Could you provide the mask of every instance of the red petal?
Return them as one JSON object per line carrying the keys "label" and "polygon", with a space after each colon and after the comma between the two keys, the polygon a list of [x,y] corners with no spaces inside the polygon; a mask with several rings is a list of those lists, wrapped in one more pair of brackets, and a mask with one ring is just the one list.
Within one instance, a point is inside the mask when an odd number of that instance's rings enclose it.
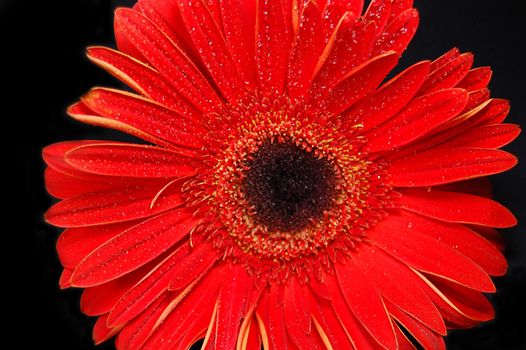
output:
{"label": "red petal", "polygon": [[154,23],[157,28],[172,42],[192,59],[197,63],[199,63],[199,54],[196,49],[185,26],[179,10],[178,2],[173,0],[139,0],[133,8],[133,9],[140,12]]}
{"label": "red petal", "polygon": [[90,60],[138,92],[151,99],[172,109],[181,114],[196,113],[187,101],[159,75],[159,73],[142,62],[120,52],[104,47],[90,47],[87,51],[87,55]]}
{"label": "red petal", "polygon": [[491,304],[484,295],[480,293],[440,278],[429,275],[428,279],[446,296],[449,301],[462,311],[462,313],[471,318],[482,322],[490,320],[495,317],[495,313]]}
{"label": "red petal", "polygon": [[[269,346],[263,346],[268,349],[277,350],[295,350],[296,346],[289,338],[285,327],[282,306],[283,308],[283,286],[273,285],[264,291],[257,306],[257,314],[260,320],[260,328],[264,327],[262,332],[264,345],[266,340]],[[269,338],[265,340],[265,334]]]}
{"label": "red petal", "polygon": [[[99,286],[89,288],[85,289],[81,297],[80,306],[82,312],[89,316],[96,316],[106,314],[111,311],[122,296],[142,278],[147,274],[152,267],[150,263],[139,270],[127,275]],[[107,325],[111,328],[117,328],[109,322],[107,316]]]}
{"label": "red petal", "polygon": [[177,295],[172,294],[164,294],[145,310],[143,313],[127,324],[119,334],[117,340],[117,348],[120,350],[130,350],[141,349],[142,344],[148,339],[165,311]]}
{"label": "red petal", "polygon": [[219,89],[228,101],[235,101],[244,92],[244,86],[239,77],[223,35],[220,31],[220,24],[212,16],[207,5],[201,0],[178,0],[181,15],[194,44],[198,51],[201,58]]}
{"label": "red petal", "polygon": [[391,14],[389,19],[389,23],[393,21],[400,15],[413,7],[413,0],[398,0],[392,2],[391,10]]}
{"label": "red petal", "polygon": [[392,4],[392,0],[372,0],[370,3],[368,8],[362,18],[367,22],[374,22],[376,29],[377,35],[382,34],[388,22],[390,17]]}
{"label": "red petal", "polygon": [[97,321],[94,326],[93,333],[93,339],[96,345],[100,344],[108,340],[117,334],[121,330],[117,328],[111,328],[107,327],[106,323],[107,315],[102,315],[104,316],[99,317]]}
{"label": "red petal", "polygon": [[466,53],[454,59],[432,73],[430,75],[419,91],[419,95],[427,94],[444,89],[455,87],[468,73],[473,63],[474,58],[472,54]]}
{"label": "red petal", "polygon": [[446,222],[472,224],[492,227],[503,228],[515,226],[518,223],[512,213],[502,205],[488,198],[461,193],[429,190],[408,190],[401,190],[402,196],[397,199],[397,204],[401,207],[414,212]]}
{"label": "red petal", "polygon": [[339,22],[334,33],[331,37],[317,65],[315,72],[316,74],[311,91],[311,98],[315,101],[322,101],[332,90],[336,85],[349,76],[349,72],[353,72],[354,68],[363,63],[369,58],[374,40],[375,28],[374,24],[368,24],[365,22],[352,20],[352,14],[346,13]]}
{"label": "red petal", "polygon": [[191,217],[191,214],[183,210],[175,210],[146,221],[126,231],[99,247],[84,259],[77,267],[72,278],[73,285],[80,287],[90,287],[105,283],[133,271],[159,256],[183,238],[198,224],[198,220]]}
{"label": "red petal", "polygon": [[508,104],[497,100],[488,100],[475,108],[458,116],[443,124],[416,143],[389,156],[390,159],[398,159],[437,147],[441,147],[444,143],[455,139],[463,132],[470,130],[479,125],[487,124],[490,119],[502,113],[507,113]]}
{"label": "red petal", "polygon": [[254,317],[252,317],[250,323],[250,324],[247,329],[247,335],[245,336],[246,340],[246,345],[244,344],[239,348],[237,349],[242,350],[258,350],[262,349],[262,342],[260,333],[259,328],[257,324],[257,322]]}
{"label": "red petal", "polygon": [[[179,263],[190,254],[189,243],[186,243],[178,249],[162,262],[143,279],[118,300],[111,312],[108,319],[108,324],[113,326],[125,324],[138,315],[156,300],[160,295],[166,291]],[[199,276],[193,276],[196,281]]]}
{"label": "red petal", "polygon": [[[384,349],[372,337],[362,324],[354,315],[349,308],[343,296],[336,285],[335,291],[331,291],[333,295],[331,301],[332,309],[336,316],[339,324],[343,327],[350,342],[352,342],[353,349],[360,350],[376,350],[380,348]],[[337,324],[333,324],[329,329],[335,329],[339,328]],[[327,311],[323,314],[327,315],[329,312]],[[325,320],[329,317],[325,316]]]}
{"label": "red petal", "polygon": [[215,93],[209,84],[199,70],[185,54],[182,49],[162,32],[148,19],[140,13],[130,9],[121,8],[116,11],[115,17],[115,21],[121,24],[123,31],[127,38],[147,59],[160,73],[163,77],[173,85],[180,94],[193,104],[196,108],[206,109],[219,102]]}
{"label": "red petal", "polygon": [[396,340],[394,334],[393,326],[386,312],[384,303],[377,290],[369,280],[352,261],[348,261],[344,264],[335,264],[335,269],[338,282],[349,307],[362,324],[368,330],[375,340],[387,349],[396,349]]}
{"label": "red petal", "polygon": [[417,349],[402,331],[398,325],[395,325],[394,329],[397,342],[397,349],[400,350],[417,350]]}
{"label": "red petal", "polygon": [[[93,124],[118,129],[144,138],[148,141],[160,139],[175,145],[186,147],[202,147],[202,141],[198,136],[203,133],[203,129],[190,119],[180,115],[164,107],[142,97],[121,91],[101,88],[95,88],[82,98],[82,102],[97,113],[103,118],[76,115],[75,111],[70,111],[73,117],[82,121]],[[135,130],[152,137],[145,138],[143,134],[139,136]]]}
{"label": "red petal", "polygon": [[114,20],[114,35],[118,50],[134,58],[143,62],[146,62],[147,60],[135,47],[130,41],[125,34],[124,28],[122,24]]}
{"label": "red petal", "polygon": [[[354,348],[348,335],[345,333],[345,329],[336,316],[330,304],[325,300],[317,302],[319,301],[315,298],[311,296],[309,301],[311,304],[312,316],[312,320],[314,327],[311,334],[313,339],[321,339],[320,345],[313,345],[312,349],[352,349]],[[349,308],[345,304],[346,312],[350,312]],[[368,333],[364,329],[363,333]],[[335,287],[338,288],[337,284]]]}
{"label": "red petal", "polygon": [[215,333],[213,346],[206,348],[217,349],[235,349],[236,344],[238,337],[241,321],[247,314],[248,310],[253,308],[253,304],[256,300],[250,300],[251,291],[254,287],[254,279],[245,270],[244,266],[231,264],[226,270],[225,268],[217,301],[217,308],[216,323],[214,327]]}
{"label": "red petal", "polygon": [[292,36],[289,30],[290,24],[286,22],[286,17],[282,0],[262,0],[257,2],[256,38],[257,42],[256,49],[256,61],[258,72],[259,83],[263,93],[268,94],[276,92],[279,93],[283,91],[285,80],[287,73],[287,65],[292,42]]}
{"label": "red petal", "polygon": [[172,291],[182,290],[195,281],[195,280],[200,278],[207,273],[210,268],[216,263],[217,257],[217,250],[204,243],[196,243],[198,244],[197,248],[191,249],[188,255],[182,258],[173,266],[170,280],[167,288]]}
{"label": "red petal", "polygon": [[222,273],[221,268],[214,271],[203,280],[198,283],[192,291],[187,290],[173,298],[170,304],[159,318],[154,332],[150,333],[148,341],[144,346],[144,350],[183,349],[188,349],[199,339],[204,337],[207,329],[213,325],[217,314],[217,309],[218,289],[222,280],[216,277]]}
{"label": "red petal", "polygon": [[[441,316],[437,309],[414,280],[417,278],[411,270],[379,249],[364,245],[355,252],[352,257],[356,263],[371,281],[375,284],[383,298],[389,300],[397,306],[405,311],[435,331],[444,335],[446,334],[446,329]],[[386,275],[385,271],[390,271]]]}
{"label": "red petal", "polygon": [[472,261],[451,248],[421,232],[416,222],[398,214],[391,214],[380,222],[373,228],[369,230],[369,236],[373,242],[394,257],[412,267],[425,272],[443,277],[473,289],[485,292],[494,292],[495,288],[487,273]]}
{"label": "red petal", "polygon": [[434,61],[432,63],[430,69],[431,73],[437,70],[455,59],[460,56],[460,52],[458,48],[454,48],[444,54]]}
{"label": "red petal", "polygon": [[507,264],[503,255],[489,242],[474,232],[463,225],[454,224],[450,224],[428,219],[419,215],[405,212],[399,213],[413,224],[413,228],[423,234],[425,234],[456,250],[463,255],[469,258],[479,265],[490,275],[502,275],[506,272]]}
{"label": "red petal", "polygon": [[470,226],[471,231],[472,230],[487,240],[496,248],[501,252],[503,252],[505,248],[505,243],[503,238],[501,234],[495,229],[487,227],[477,226]]}
{"label": "red petal", "polygon": [[449,183],[464,180],[500,173],[510,169],[517,164],[517,159],[512,155],[502,151],[490,149],[462,148],[452,148],[447,150],[441,149],[434,149],[401,159],[395,161],[389,168],[392,184],[399,187],[407,187],[430,186]]}
{"label": "red petal", "polygon": [[90,192],[95,192],[108,189],[114,185],[93,180],[82,179],[67,175],[48,166],[45,171],[45,182],[47,191],[54,197],[61,199],[78,196]]}
{"label": "red petal", "polygon": [[365,147],[368,152],[376,152],[398,148],[412,142],[459,114],[464,108],[467,102],[468,96],[466,91],[461,89],[450,89],[436,92],[413,100],[408,106],[395,116],[375,129],[371,132],[367,134],[367,143]]}
{"label": "red petal", "polygon": [[457,87],[465,89],[469,91],[474,91],[486,88],[490,81],[491,80],[492,72],[490,67],[481,67],[471,70],[464,78],[464,79],[457,84]]}
{"label": "red petal", "polygon": [[73,166],[83,171],[100,175],[147,178],[173,178],[190,176],[195,173],[195,167],[192,166],[193,159],[169,150],[163,148],[144,145],[120,143],[102,144],[81,146],[68,152],[65,157],[67,162]]}
{"label": "red petal", "polygon": [[444,341],[443,337],[436,333],[432,331],[428,328],[419,322],[415,320],[400,310],[393,304],[389,302],[385,302],[389,313],[425,348],[423,349],[434,350],[446,350]]}
{"label": "red petal", "polygon": [[183,202],[179,188],[175,190],[170,188],[165,191],[154,201],[159,190],[158,188],[142,188],[130,187],[98,192],[89,193],[64,200],[52,206],[44,216],[46,221],[53,225],[61,227],[82,227],[130,221],[137,219],[150,217],[155,215],[180,206]]}
{"label": "red petal", "polygon": [[518,125],[508,124],[494,124],[492,125],[483,125],[476,128],[473,128],[459,135],[445,144],[448,147],[461,147],[484,148],[500,148],[510,143],[520,134],[521,130]]}
{"label": "red petal", "polygon": [[300,18],[299,30],[296,36],[292,47],[288,70],[288,95],[293,99],[300,99],[304,98],[311,84],[316,66],[323,49],[323,32],[320,30],[313,30],[313,28],[321,28],[322,24],[321,15],[316,5],[312,2],[308,2],[304,8]]}
{"label": "red petal", "polygon": [[247,14],[242,11],[254,5],[246,1],[240,2],[236,0],[220,0],[219,4],[221,11],[223,26],[223,30],[227,44],[237,69],[246,86],[255,90],[255,31],[255,26],[246,25],[247,18],[243,18],[243,16],[250,17],[252,21],[255,21],[255,10],[251,11]]}
{"label": "red petal", "polygon": [[310,305],[308,301],[308,297],[305,292],[306,286],[300,285],[296,277],[292,277],[286,285],[284,295],[286,302],[284,303],[283,312],[286,330],[292,340],[295,342],[299,349],[304,349],[310,347],[308,335],[311,333],[311,314]]}
{"label": "red petal", "polygon": [[416,32],[418,26],[419,20],[418,12],[414,9],[409,9],[401,14],[387,26],[382,34],[376,42],[373,51],[373,55],[381,54],[390,51],[394,51],[401,55],[405,50]]}
{"label": "red petal", "polygon": [[355,123],[363,125],[363,132],[371,129],[389,119],[401,110],[413,97],[423,82],[429,70],[429,61],[423,61],[409,68],[382,86],[377,92],[354,107],[345,115],[350,124]]}
{"label": "red petal", "polygon": [[469,97],[468,102],[465,109],[465,113],[472,110],[489,100],[491,96],[489,89],[486,88],[478,90],[469,92]]}
{"label": "red petal", "polygon": [[327,0],[317,4],[320,6],[325,3],[322,16],[324,23],[324,32],[327,39],[332,35],[338,24],[341,20],[345,15],[351,22],[360,16],[362,12],[364,1],[362,0],[348,0],[344,1],[340,0]]}
{"label": "red petal", "polygon": [[398,55],[392,51],[379,56],[375,57],[348,73],[330,93],[324,103],[326,109],[334,115],[338,115],[369,94],[381,83],[390,71],[398,62]]}
{"label": "red petal", "polygon": [[65,289],[70,288],[72,287],[71,282],[71,277],[73,273],[73,269],[71,269],[65,268],[62,273],[60,277],[59,284],[60,289]]}
{"label": "red petal", "polygon": [[43,149],[42,154],[43,159],[48,166],[61,173],[67,175],[83,180],[100,181],[107,183],[109,179],[91,174],[86,173],[75,168],[65,161],[65,154],[75,148],[87,145],[94,145],[105,142],[99,141],[84,140],[82,141],[68,141],[56,143],[48,146]]}
{"label": "red petal", "polygon": [[[480,323],[480,321],[475,321],[464,314],[460,308],[455,305],[434,285],[429,281],[427,277],[418,272],[414,272],[421,278],[421,288],[425,290],[428,295],[440,311],[448,327],[457,327],[466,328],[472,327]],[[460,307],[464,307],[461,304]]]}
{"label": "red petal", "polygon": [[133,222],[131,223],[127,223],[111,225],[104,225],[96,227],[70,228],[65,230],[60,236],[57,242],[57,250],[61,263],[66,267],[74,269],[85,257],[98,247],[134,225],[136,224]]}

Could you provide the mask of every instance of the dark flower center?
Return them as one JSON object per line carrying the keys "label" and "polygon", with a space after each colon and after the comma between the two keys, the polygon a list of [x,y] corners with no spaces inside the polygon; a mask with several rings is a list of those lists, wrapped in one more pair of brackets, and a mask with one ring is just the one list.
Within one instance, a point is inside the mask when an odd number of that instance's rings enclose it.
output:
{"label": "dark flower center", "polygon": [[330,208],[336,193],[336,178],[334,166],[328,159],[316,156],[313,151],[308,151],[291,143],[278,143],[266,142],[254,153],[249,156],[242,189],[250,206],[254,208],[254,221],[266,227],[268,231],[292,232],[301,230],[314,220],[322,218],[324,212]]}

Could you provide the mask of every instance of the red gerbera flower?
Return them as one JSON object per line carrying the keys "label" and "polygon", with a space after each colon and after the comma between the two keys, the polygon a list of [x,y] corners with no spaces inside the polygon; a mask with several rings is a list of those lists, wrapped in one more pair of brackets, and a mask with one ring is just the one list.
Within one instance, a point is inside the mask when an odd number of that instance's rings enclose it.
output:
{"label": "red gerbera flower", "polygon": [[137,91],[133,93],[95,87],[68,111],[78,121],[124,131],[147,142],[137,144],[106,141],[76,141],[59,143],[44,149],[48,192],[61,200],[46,213],[48,223],[65,228],[57,247],[64,271],[60,286],[85,288],[80,305],[85,314],[99,317],[93,333],[97,344],[116,335],[117,349],[186,349],[203,337],[205,349],[351,349],[411,349],[408,332],[426,349],[442,349],[447,328],[468,328],[495,316],[484,294],[496,291],[490,277],[505,274],[506,266],[496,228],[512,227],[517,222],[510,212],[492,199],[486,176],[508,170],[516,164],[515,157],[498,149],[518,136],[519,127],[503,123],[509,108],[507,100],[491,99],[487,87],[492,72],[487,67],[472,69],[473,56],[454,49],[435,61],[420,62],[384,83],[417,29],[418,15],[410,0],[374,0],[362,16],[362,0],[192,0],[140,0],[133,9],[117,9],[115,25],[118,51],[101,47],[89,48],[87,57]]}

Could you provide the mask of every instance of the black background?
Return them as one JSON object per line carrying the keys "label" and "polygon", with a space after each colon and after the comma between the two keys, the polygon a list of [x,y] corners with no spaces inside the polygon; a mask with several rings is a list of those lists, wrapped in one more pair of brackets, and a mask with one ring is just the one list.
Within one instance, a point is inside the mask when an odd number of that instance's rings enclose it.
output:
{"label": "black background", "polygon": [[[9,210],[2,213],[5,224],[2,242],[4,263],[2,280],[3,298],[2,317],[12,328],[3,336],[13,339],[22,348],[37,344],[40,348],[65,349],[93,349],[90,336],[92,321],[80,314],[78,305],[80,292],[76,291],[59,291],[57,285],[61,270],[54,249],[58,231],[42,223],[41,216],[51,202],[44,189],[42,179],[43,166],[39,153],[43,146],[58,141],[72,139],[116,137],[114,133],[99,130],[70,121],[64,113],[66,106],[94,85],[116,85],[115,81],[87,62],[83,55],[85,46],[96,44],[112,45],[112,24],[113,8],[132,1],[90,0],[40,1],[18,0],[0,0],[0,108],[2,127],[3,155],[2,174],[14,178],[3,182],[3,199]],[[512,111],[507,121],[525,126],[526,106],[526,0],[415,0],[421,15],[420,30],[402,61],[401,68],[422,59],[435,58],[453,46],[476,53],[476,66],[491,65],[495,73],[491,86],[493,96],[508,98],[512,103]],[[511,171],[493,178],[496,197],[518,216],[520,225],[504,232],[508,247],[506,253],[510,263],[510,270],[507,276],[496,280],[499,292],[492,298],[497,310],[497,320],[472,330],[453,332],[448,339],[448,349],[509,350],[526,349],[526,200],[526,171],[523,163]],[[507,148],[524,160],[526,148],[524,136]],[[112,349],[112,345],[103,345],[98,349]]]}

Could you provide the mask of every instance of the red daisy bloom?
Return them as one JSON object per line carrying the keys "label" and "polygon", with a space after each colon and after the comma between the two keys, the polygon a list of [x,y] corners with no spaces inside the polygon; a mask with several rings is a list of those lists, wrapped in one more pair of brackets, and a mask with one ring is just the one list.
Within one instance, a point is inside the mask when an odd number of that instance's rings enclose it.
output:
{"label": "red daisy bloom", "polygon": [[205,349],[413,349],[406,335],[411,334],[425,349],[444,349],[443,337],[450,328],[468,328],[495,316],[491,306],[482,294],[496,291],[490,277],[504,274],[507,267],[496,228],[512,227],[517,221],[507,209],[492,200],[487,176],[508,170],[518,162],[511,154],[498,150],[519,135],[519,127],[503,123],[509,109],[507,100],[491,99],[487,87],[492,73],[488,67],[472,69],[473,55],[454,49],[436,60],[420,62],[385,82],[416,30],[419,17],[410,0],[374,0],[362,15],[363,0],[139,0],[134,9],[122,8],[116,11],[115,30],[119,51],[97,46],[88,50],[88,58],[134,89],[135,93],[95,87],[68,110],[75,120],[126,132],[146,142],[76,141],[54,144],[44,149],[48,192],[61,200],[46,213],[47,222],[65,229],[56,245],[64,268],[60,286],[84,288],[80,309],[89,316],[99,316],[93,334],[97,344],[115,336],[118,349],[186,349],[203,337]]}

